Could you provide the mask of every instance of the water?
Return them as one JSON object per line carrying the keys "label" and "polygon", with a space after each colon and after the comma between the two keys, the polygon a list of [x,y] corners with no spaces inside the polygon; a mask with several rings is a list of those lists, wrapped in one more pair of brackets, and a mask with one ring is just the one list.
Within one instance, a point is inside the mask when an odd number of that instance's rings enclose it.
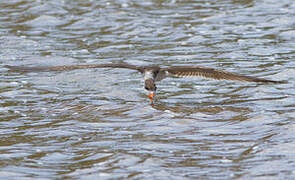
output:
{"label": "water", "polygon": [[[128,1],[123,0],[111,1],[72,1],[68,0],[36,1],[13,0],[0,2],[0,132],[0,177],[15,179],[203,179],[291,179],[295,177],[294,131],[295,101],[294,97],[295,49],[295,12],[295,4],[292,0],[278,1],[273,0],[253,1]],[[121,69],[103,69],[77,70],[65,72],[43,72],[25,73],[9,71],[1,65],[45,66],[104,63],[120,63],[122,62],[138,65],[201,65],[274,80],[288,80],[287,84],[262,84],[207,80],[201,78],[189,79],[166,79],[158,84],[157,102],[151,106],[143,87],[143,81],[140,74],[131,70]]]}

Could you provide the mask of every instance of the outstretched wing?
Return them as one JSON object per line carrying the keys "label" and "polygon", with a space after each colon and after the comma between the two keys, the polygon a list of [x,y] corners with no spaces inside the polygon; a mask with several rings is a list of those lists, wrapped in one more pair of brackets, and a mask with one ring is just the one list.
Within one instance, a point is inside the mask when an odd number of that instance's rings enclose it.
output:
{"label": "outstretched wing", "polygon": [[191,67],[185,66],[172,66],[174,67],[163,68],[162,71],[165,72],[166,76],[177,77],[201,77],[210,78],[218,80],[229,80],[242,81],[255,82],[276,83],[285,83],[285,81],[276,81],[259,78],[248,76],[238,74],[229,72],[206,67],[196,66],[189,66]]}
{"label": "outstretched wing", "polygon": [[34,67],[15,66],[5,65],[4,67],[12,70],[19,71],[27,72],[46,71],[67,71],[77,69],[81,69],[100,68],[124,68],[136,70],[142,72],[142,69],[143,68],[132,65],[127,64],[123,64],[117,63],[119,64],[100,64],[84,65],[80,65],[62,66],[52,66]]}

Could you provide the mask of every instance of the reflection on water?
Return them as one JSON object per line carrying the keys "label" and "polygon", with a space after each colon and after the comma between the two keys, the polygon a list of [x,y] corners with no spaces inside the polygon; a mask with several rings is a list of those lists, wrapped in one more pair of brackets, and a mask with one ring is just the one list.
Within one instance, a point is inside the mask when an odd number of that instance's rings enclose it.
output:
{"label": "reflection on water", "polygon": [[[0,177],[19,179],[23,178],[114,179],[233,179],[279,178],[290,179],[294,176],[293,136],[294,102],[294,42],[294,5],[293,1],[196,1],[39,1],[15,0],[0,3],[0,141]],[[47,66],[84,64],[117,63],[121,62],[138,65],[198,65],[216,68],[248,75],[276,80],[288,80],[288,84],[262,84],[207,80],[201,78],[191,79],[165,79],[157,84],[159,91],[156,102],[151,105],[143,88],[143,82],[140,73],[123,69],[88,69],[63,72],[42,72],[26,73],[9,71],[1,65]]]}

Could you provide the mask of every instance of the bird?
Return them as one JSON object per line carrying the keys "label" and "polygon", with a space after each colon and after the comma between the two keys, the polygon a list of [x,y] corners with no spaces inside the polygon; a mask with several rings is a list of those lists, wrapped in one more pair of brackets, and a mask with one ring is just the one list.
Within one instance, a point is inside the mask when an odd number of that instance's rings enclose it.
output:
{"label": "bird", "polygon": [[281,83],[286,83],[286,81],[278,81],[238,74],[222,70],[218,70],[218,69],[200,66],[179,66],[161,67],[156,65],[146,66],[137,66],[129,64],[123,63],[108,63],[106,64],[86,64],[80,65],[58,66],[52,66],[32,67],[18,66],[4,65],[4,67],[15,71],[29,72],[48,71],[66,71],[78,69],[104,68],[122,68],[134,70],[139,71],[143,75],[144,83],[144,88],[151,93],[149,93],[148,97],[153,104],[155,94],[157,90],[156,82],[161,80],[167,77],[200,77],[209,78],[217,80],[225,80],[242,81],[262,83],[272,83],[276,84]]}

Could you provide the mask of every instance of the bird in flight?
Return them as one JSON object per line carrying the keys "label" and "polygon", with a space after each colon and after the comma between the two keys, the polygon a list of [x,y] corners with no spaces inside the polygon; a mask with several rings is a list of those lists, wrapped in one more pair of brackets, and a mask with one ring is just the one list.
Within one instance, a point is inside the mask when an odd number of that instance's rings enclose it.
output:
{"label": "bird in flight", "polygon": [[144,81],[144,85],[145,89],[151,93],[147,96],[153,104],[154,97],[157,89],[155,82],[163,79],[167,77],[202,77],[214,79],[219,80],[223,80],[246,81],[250,82],[273,83],[285,83],[285,81],[277,81],[254,77],[243,75],[238,74],[212,68],[205,67],[199,66],[174,66],[162,68],[158,66],[137,66],[128,64],[120,63],[111,63],[107,64],[102,64],[82,65],[60,66],[55,66],[33,67],[15,66],[5,65],[4,67],[17,71],[29,72],[44,71],[66,71],[78,69],[103,68],[123,68],[135,70],[139,71],[143,75]]}

